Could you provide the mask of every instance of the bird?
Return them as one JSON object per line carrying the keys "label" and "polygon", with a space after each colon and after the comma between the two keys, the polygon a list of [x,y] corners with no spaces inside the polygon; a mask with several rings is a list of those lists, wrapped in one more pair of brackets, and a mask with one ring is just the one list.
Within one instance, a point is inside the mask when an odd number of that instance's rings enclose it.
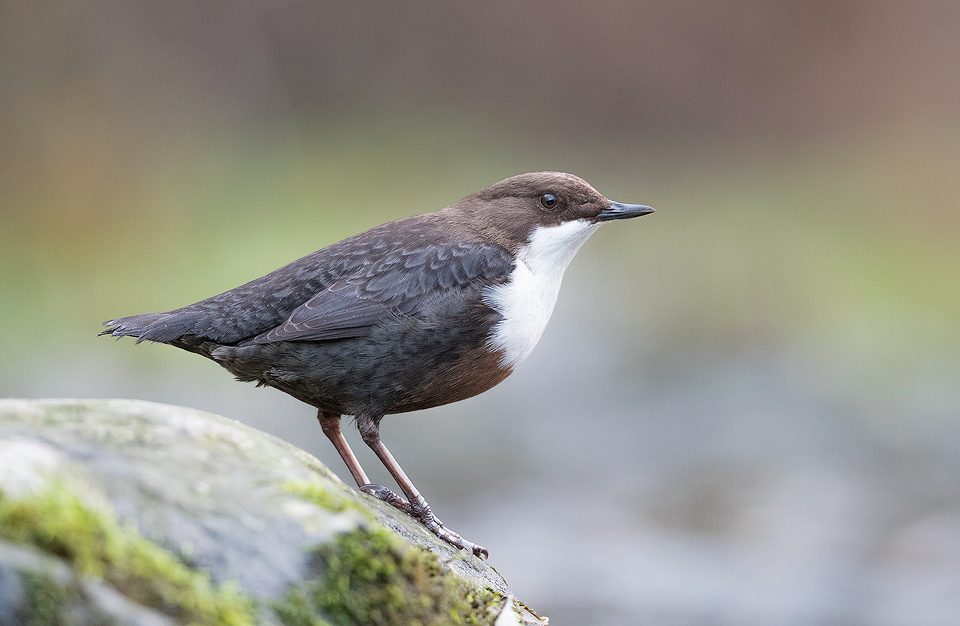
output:
{"label": "bird", "polygon": [[[238,287],[177,309],[107,320],[102,335],[168,344],[213,360],[240,380],[278,389],[317,409],[318,422],[361,490],[407,513],[444,541],[486,560],[489,551],[445,527],[380,438],[379,429],[383,416],[450,404],[482,393],[506,379],[533,351],[554,309],[564,271],[584,242],[604,223],[651,214],[652,207],[610,201],[579,176],[559,172],[532,172],[509,177],[482,189],[441,210],[388,222],[323,248]],[[370,482],[340,429],[342,416],[352,416],[363,440],[388,470],[404,495]]]}

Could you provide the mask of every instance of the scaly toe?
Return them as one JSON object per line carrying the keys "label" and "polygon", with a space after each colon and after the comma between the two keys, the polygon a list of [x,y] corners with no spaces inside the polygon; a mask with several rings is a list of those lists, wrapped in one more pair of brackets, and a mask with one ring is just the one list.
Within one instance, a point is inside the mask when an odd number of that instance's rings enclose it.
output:
{"label": "scaly toe", "polygon": [[366,484],[359,488],[362,492],[377,498],[393,506],[406,514],[413,516],[412,508],[409,502],[384,486],[377,484]]}

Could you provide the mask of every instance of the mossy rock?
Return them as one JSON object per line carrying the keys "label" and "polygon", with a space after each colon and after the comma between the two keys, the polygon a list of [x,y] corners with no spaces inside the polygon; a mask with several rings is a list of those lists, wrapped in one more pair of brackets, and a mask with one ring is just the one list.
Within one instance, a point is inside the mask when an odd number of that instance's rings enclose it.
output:
{"label": "mossy rock", "polygon": [[212,414],[154,403],[119,400],[0,400],[0,624],[156,625],[191,624],[318,626],[325,624],[492,624],[543,623],[513,599],[502,577],[483,561],[441,542],[415,522],[378,501],[346,486],[314,457],[274,437]]}

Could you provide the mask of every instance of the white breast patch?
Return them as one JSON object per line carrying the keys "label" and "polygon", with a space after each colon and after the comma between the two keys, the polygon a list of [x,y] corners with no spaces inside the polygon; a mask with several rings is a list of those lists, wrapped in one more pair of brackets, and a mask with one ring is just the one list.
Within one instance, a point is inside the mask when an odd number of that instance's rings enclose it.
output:
{"label": "white breast patch", "polygon": [[527,358],[538,342],[552,313],[558,294],[564,271],[581,246],[600,225],[586,220],[574,220],[555,226],[537,227],[526,244],[519,251],[516,265],[507,282],[487,289],[483,295],[484,302],[504,317],[494,326],[489,341],[489,347],[502,353],[500,366],[514,368]]}

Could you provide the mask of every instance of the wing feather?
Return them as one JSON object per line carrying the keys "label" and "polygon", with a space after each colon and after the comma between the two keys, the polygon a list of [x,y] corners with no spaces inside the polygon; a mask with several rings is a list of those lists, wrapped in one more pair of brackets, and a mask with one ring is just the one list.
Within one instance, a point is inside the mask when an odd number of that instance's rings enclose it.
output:
{"label": "wing feather", "polygon": [[261,344],[283,341],[321,341],[363,336],[379,323],[402,315],[416,316],[438,296],[446,292],[471,287],[477,288],[505,281],[513,267],[513,259],[505,249],[497,244],[452,242],[428,245],[409,250],[399,250],[385,257],[378,263],[359,268],[356,273],[331,285],[294,310],[282,324],[253,338],[250,342]]}

